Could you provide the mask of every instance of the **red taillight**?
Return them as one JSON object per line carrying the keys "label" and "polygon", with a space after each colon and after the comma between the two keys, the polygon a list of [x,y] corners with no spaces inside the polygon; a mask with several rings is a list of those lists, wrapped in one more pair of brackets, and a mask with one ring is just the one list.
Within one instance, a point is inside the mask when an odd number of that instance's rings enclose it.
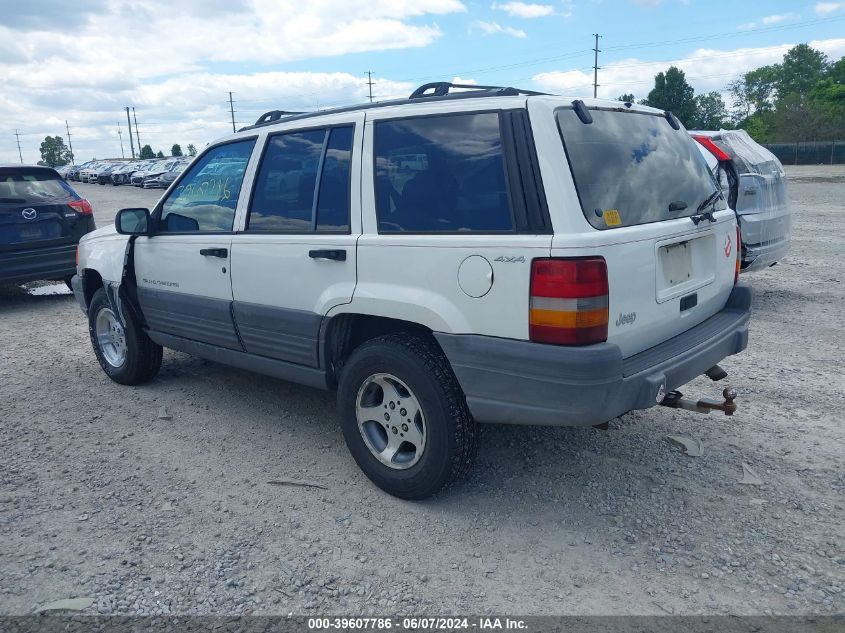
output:
{"label": "red taillight", "polygon": [[711,152],[718,160],[723,162],[731,160],[731,156],[721,148],[709,137],[705,135],[692,135],[694,139]]}
{"label": "red taillight", "polygon": [[82,198],[78,200],[72,201],[68,203],[68,206],[72,207],[76,212],[82,215],[92,215],[93,209],[91,205],[87,199]]}
{"label": "red taillight", "polygon": [[575,259],[536,259],[532,262],[529,316],[529,338],[536,342],[569,345],[583,345],[606,341],[608,329],[608,279],[606,263],[603,258],[579,258]]}
{"label": "red taillight", "polygon": [[734,284],[737,284],[738,282],[741,266],[741,235],[740,230],[739,221],[737,221],[736,232],[736,256],[735,271]]}

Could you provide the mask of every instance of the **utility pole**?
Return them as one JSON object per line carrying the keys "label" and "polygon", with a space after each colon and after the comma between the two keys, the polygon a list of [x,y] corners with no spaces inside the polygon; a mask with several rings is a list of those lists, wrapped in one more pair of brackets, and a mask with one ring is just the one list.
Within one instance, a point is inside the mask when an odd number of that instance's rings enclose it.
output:
{"label": "utility pole", "polygon": [[121,152],[122,158],[125,158],[124,147],[122,141],[122,130],[121,130],[119,122],[118,121],[117,128],[120,140]]}
{"label": "utility pole", "polygon": [[594,61],[594,98],[597,97],[597,89],[599,85],[597,78],[597,73],[600,67],[598,65],[598,54],[600,50],[598,46],[600,35],[594,32],[595,41],[594,54],[595,52]]}
{"label": "utility pole", "polygon": [[237,131],[235,122],[233,104],[234,103],[233,98],[233,94],[230,90],[229,95],[229,99],[231,118],[232,123],[233,133]]}
{"label": "utility pole", "polygon": [[139,156],[141,151],[141,146],[139,132],[136,115],[134,105],[132,108],[133,116],[135,127],[135,131],[138,148]]}
{"label": "utility pole", "polygon": [[[131,123],[129,112],[129,106],[125,107],[126,112],[130,143],[132,158],[135,159],[135,154]],[[140,153],[140,146],[139,151]]]}
{"label": "utility pole", "polygon": [[14,133],[16,137],[18,150],[19,150],[19,154],[21,165],[24,162],[22,156],[21,147],[19,137],[19,130],[17,129],[16,128]]}
{"label": "utility pole", "polygon": [[72,165],[75,165],[74,158],[73,150],[72,149],[71,134],[69,130],[69,126],[67,120],[66,121],[66,126],[68,142],[70,153],[71,161]]}
{"label": "utility pole", "polygon": [[367,84],[369,88],[369,100],[371,104],[373,102],[373,98],[372,87],[374,83],[371,76],[372,72],[367,70],[368,80]]}

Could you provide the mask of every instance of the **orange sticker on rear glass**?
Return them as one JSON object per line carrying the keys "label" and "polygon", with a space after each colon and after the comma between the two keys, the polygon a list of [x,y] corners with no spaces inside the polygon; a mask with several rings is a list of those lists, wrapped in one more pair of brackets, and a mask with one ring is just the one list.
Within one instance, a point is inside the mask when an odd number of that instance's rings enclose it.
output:
{"label": "orange sticker on rear glass", "polygon": [[613,209],[603,211],[603,217],[607,226],[620,226],[622,223],[622,221],[618,210]]}

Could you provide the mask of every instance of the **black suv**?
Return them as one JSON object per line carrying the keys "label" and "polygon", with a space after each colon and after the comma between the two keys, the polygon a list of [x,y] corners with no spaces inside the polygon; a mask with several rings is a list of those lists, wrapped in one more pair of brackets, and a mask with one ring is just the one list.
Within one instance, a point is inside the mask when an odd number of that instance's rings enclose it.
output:
{"label": "black suv", "polygon": [[45,279],[69,280],[76,272],[76,246],[82,236],[96,228],[90,203],[78,195],[52,168],[35,166],[0,166],[0,282],[24,282]]}

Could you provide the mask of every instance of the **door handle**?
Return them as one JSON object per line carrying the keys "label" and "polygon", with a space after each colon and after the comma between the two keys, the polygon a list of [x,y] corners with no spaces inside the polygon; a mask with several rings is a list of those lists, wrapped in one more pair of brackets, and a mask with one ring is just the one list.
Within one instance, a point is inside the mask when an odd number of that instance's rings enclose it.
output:
{"label": "door handle", "polygon": [[338,261],[346,261],[346,251],[342,249],[335,249],[333,250],[309,250],[309,257],[316,259],[328,259]]}
{"label": "door handle", "polygon": [[224,248],[204,248],[199,251],[202,256],[215,257],[222,258],[224,259],[228,257],[228,249]]}

